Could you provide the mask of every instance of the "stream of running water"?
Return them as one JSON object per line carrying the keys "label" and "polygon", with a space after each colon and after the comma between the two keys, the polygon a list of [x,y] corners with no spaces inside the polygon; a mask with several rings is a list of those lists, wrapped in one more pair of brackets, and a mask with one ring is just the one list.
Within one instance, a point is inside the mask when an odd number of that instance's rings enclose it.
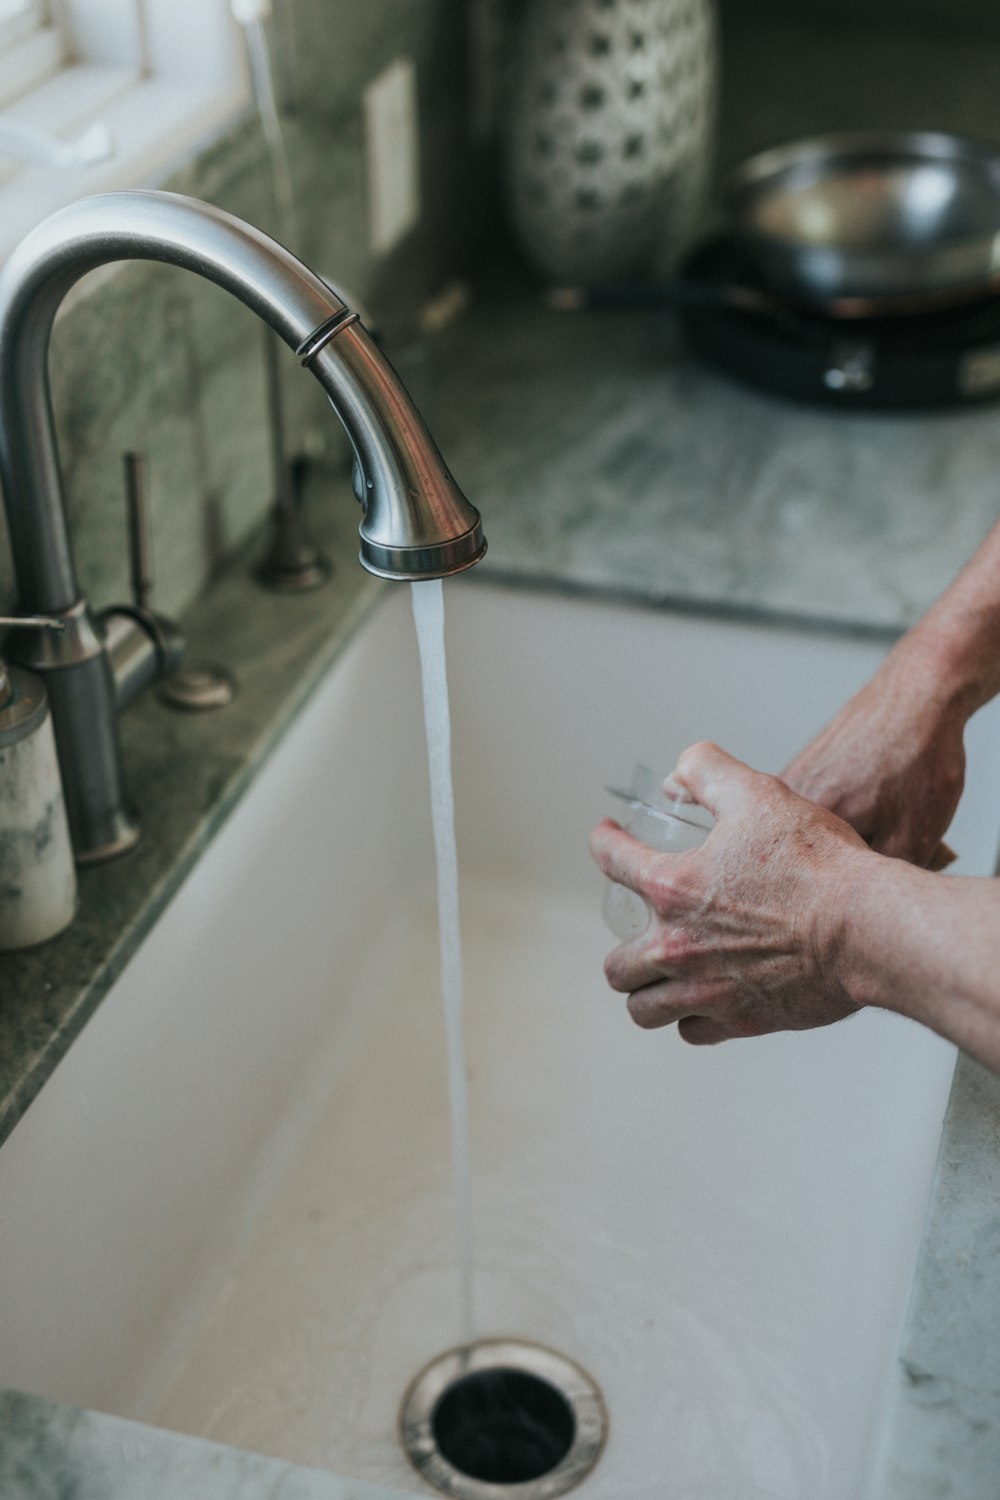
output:
{"label": "stream of running water", "polygon": [[441,976],[446,1044],[460,1284],[461,1337],[464,1345],[473,1343],[475,1335],[472,1280],[472,1240],[467,1073],[463,1024],[461,944],[459,921],[458,875],[451,762],[451,731],[445,660],[443,591],[441,579],[412,583],[412,603],[420,656],[437,873]]}

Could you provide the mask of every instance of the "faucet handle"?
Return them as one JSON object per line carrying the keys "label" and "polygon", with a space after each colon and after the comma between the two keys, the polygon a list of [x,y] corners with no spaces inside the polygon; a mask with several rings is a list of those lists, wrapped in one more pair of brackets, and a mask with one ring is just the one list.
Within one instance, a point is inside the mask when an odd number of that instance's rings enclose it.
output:
{"label": "faucet handle", "polygon": [[123,456],[131,585],[134,605],[144,611],[151,610],[154,579],[152,561],[152,549],[146,483],[146,455],[136,450],[128,450]]}
{"label": "faucet handle", "polygon": [[[29,628],[34,629],[45,628],[61,631],[65,628],[65,621],[59,617],[43,615],[28,615],[10,616],[0,615],[0,628]],[[8,705],[14,689],[10,671],[5,661],[0,656],[0,710]]]}
{"label": "faucet handle", "polygon": [[66,622],[63,618],[55,616],[32,614],[21,614],[23,615],[7,616],[0,615],[0,627],[9,628],[45,628],[61,631],[65,629]]}
{"label": "faucet handle", "polygon": [[127,530],[132,603],[108,608],[99,616],[105,648],[111,665],[118,707],[123,709],[148,682],[172,672],[179,664],[183,653],[183,641],[173,623],[157,614],[152,604],[153,573],[151,536],[145,482],[146,467],[144,454],[135,450],[124,453]]}
{"label": "faucet handle", "polygon": [[[151,533],[146,481],[147,466],[145,453],[130,449],[123,455],[131,585],[135,612],[155,628],[158,637],[167,630],[166,623],[153,611],[152,598],[154,581]],[[222,707],[230,702],[235,692],[235,680],[226,670],[213,664],[182,665],[179,648],[165,657],[159,696],[167,706],[175,709],[198,710]]]}

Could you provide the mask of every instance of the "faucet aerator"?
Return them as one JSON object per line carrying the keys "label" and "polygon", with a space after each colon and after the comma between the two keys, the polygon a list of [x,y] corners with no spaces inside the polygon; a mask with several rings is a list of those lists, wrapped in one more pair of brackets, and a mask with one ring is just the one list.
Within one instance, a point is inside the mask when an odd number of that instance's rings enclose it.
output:
{"label": "faucet aerator", "polygon": [[448,540],[416,547],[389,547],[370,542],[363,537],[359,557],[362,566],[371,574],[386,579],[410,582],[447,577],[469,569],[484,556],[487,546],[479,521],[474,526],[461,535]]}

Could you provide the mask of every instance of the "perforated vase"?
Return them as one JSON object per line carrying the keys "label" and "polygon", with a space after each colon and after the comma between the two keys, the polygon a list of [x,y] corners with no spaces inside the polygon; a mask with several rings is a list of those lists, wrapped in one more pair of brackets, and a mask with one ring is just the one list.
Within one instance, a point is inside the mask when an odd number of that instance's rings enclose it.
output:
{"label": "perforated vase", "polygon": [[717,66],[716,26],[712,0],[528,0],[514,44],[506,123],[506,189],[513,230],[526,255],[548,279],[590,282],[668,264],[691,232],[709,170],[714,120]]}

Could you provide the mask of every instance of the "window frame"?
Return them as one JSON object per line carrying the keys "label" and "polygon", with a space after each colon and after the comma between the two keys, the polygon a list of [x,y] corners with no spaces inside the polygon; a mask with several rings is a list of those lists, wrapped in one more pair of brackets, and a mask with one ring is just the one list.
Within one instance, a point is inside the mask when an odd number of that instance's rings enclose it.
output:
{"label": "window frame", "polygon": [[107,127],[115,152],[103,161],[67,167],[18,160],[15,152],[0,150],[0,259],[4,258],[31,227],[59,207],[87,194],[153,184],[237,119],[251,99],[243,40],[226,0],[29,0],[25,12],[0,21],[0,116],[64,144],[97,122]]}

